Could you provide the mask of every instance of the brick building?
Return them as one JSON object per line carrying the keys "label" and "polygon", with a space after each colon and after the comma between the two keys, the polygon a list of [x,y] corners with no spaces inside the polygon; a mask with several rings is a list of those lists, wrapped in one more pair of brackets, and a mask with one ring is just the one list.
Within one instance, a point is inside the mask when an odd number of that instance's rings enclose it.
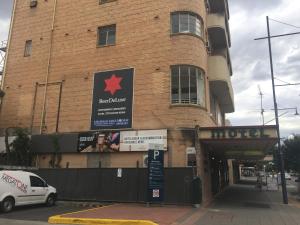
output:
{"label": "brick building", "polygon": [[[57,163],[62,167],[78,168],[109,167],[142,167],[147,154],[145,147],[150,142],[164,144],[166,167],[184,167],[197,165],[198,173],[205,182],[210,180],[211,176],[209,165],[211,160],[203,147],[198,145],[198,155],[196,152],[198,140],[195,136],[195,127],[219,127],[225,125],[225,114],[234,111],[233,93],[231,83],[232,70],[229,51],[230,43],[228,0],[142,0],[33,0],[29,1],[15,0],[2,88],[6,93],[1,103],[0,129],[4,130],[9,127],[26,127],[31,131],[34,148],[38,154],[36,165],[42,168],[50,167],[52,153],[56,151],[63,153]],[[100,150],[102,137],[113,139],[118,135],[117,150],[112,147],[112,143],[108,146],[109,150]],[[228,180],[228,167],[225,159],[223,172]],[[55,150],[54,143],[57,139],[59,143],[60,148]],[[209,192],[210,185],[205,185],[204,191]],[[121,123],[116,115],[124,115]],[[115,96],[124,92],[128,97]]]}

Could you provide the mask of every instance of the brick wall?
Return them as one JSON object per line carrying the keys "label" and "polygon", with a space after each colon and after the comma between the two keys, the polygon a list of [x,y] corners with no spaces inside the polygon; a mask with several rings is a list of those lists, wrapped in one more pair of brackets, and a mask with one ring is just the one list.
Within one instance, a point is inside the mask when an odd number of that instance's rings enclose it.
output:
{"label": "brick wall", "polygon": [[[198,66],[207,71],[207,56],[204,41],[196,37],[184,35],[170,36],[170,13],[174,11],[186,10],[195,12],[202,16],[205,22],[206,14],[203,1],[197,0],[187,2],[177,1],[146,1],[122,0],[100,5],[98,0],[89,0],[81,1],[66,0],[58,1],[53,34],[53,42],[50,63],[49,82],[64,80],[61,107],[61,114],[59,128],[60,132],[89,130],[90,121],[93,75],[96,71],[112,70],[129,67],[135,67],[134,94],[134,129],[173,128],[177,126],[193,126],[196,121],[203,126],[214,125],[205,109],[194,107],[174,107],[170,105],[170,65],[179,64],[189,64]],[[4,86],[6,94],[1,115],[1,128],[14,125],[30,126],[35,86],[35,82],[44,83],[47,72],[47,67],[50,44],[51,28],[54,1],[39,1],[37,8],[30,9],[27,1],[17,0],[15,16],[12,32]],[[55,127],[58,102],[58,84],[48,87],[46,111],[46,118],[47,132],[52,133]],[[103,47],[96,47],[97,33],[97,27],[117,23],[117,37],[115,46]],[[44,97],[45,86],[38,86],[33,126],[39,128],[41,120],[41,114]],[[33,40],[32,57],[23,57],[25,40]],[[208,83],[206,83],[208,97]],[[207,109],[209,104],[207,97]]]}
{"label": "brick wall", "polygon": [[[90,130],[91,103],[94,73],[98,71],[113,70],[131,67],[135,68],[134,83],[133,129],[155,129],[166,128],[170,130],[169,134],[168,145],[172,151],[168,156],[169,166],[185,166],[186,157],[185,148],[193,145],[192,140],[185,137],[175,129],[182,127],[194,127],[197,123],[201,126],[216,126],[209,114],[209,85],[207,77],[207,54],[205,46],[205,40],[189,35],[170,35],[170,13],[176,11],[191,11],[200,15],[206,25],[206,10],[203,0],[191,0],[187,1],[177,0],[118,0],[114,2],[99,5],[99,0],[58,0],[54,24],[52,47],[50,52],[51,40],[51,29],[54,7],[54,0],[39,0],[37,8],[30,8],[28,1],[16,0],[16,8],[12,31],[4,85],[5,96],[3,101],[0,120],[0,129],[10,126],[35,127],[34,132],[39,132],[44,98],[45,85],[38,85],[35,106],[33,110],[35,88],[37,82],[41,84],[46,82],[48,60],[50,55],[49,82],[63,81],[60,115],[58,127],[58,132],[74,132]],[[202,68],[206,74],[206,107],[202,108],[195,106],[174,106],[170,104],[170,65],[189,64]],[[55,132],[58,107],[59,85],[52,85],[47,88],[45,123],[46,122],[45,134]],[[103,47],[97,47],[97,27],[116,23],[117,33],[115,46]],[[116,156],[111,165],[117,166],[119,161],[127,157],[128,162],[119,165],[134,164],[145,153],[139,153],[137,157],[121,156]],[[32,40],[32,56],[24,57],[25,40]]]}

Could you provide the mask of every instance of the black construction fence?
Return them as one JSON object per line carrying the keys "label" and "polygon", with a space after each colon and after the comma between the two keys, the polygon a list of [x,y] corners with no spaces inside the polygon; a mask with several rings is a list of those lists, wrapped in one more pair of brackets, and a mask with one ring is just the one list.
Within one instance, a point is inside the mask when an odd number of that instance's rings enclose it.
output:
{"label": "black construction fence", "polygon": [[[147,168],[122,168],[121,177],[119,169],[119,177],[118,174],[118,168],[95,168],[77,169],[67,168],[65,169],[41,169],[32,171],[46,180],[49,185],[54,186],[57,190],[59,200],[74,200],[89,201],[112,202],[147,202]],[[202,200],[197,198],[201,198],[201,182],[195,182],[193,168],[164,168],[164,203],[171,204],[192,204]],[[195,194],[195,189],[200,191]]]}

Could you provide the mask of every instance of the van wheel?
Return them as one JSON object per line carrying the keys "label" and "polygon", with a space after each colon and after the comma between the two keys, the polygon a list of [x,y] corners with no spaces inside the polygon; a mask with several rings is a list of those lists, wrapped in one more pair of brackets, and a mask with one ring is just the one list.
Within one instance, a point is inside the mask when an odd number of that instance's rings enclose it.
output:
{"label": "van wheel", "polygon": [[52,194],[50,194],[47,199],[46,201],[46,205],[48,206],[52,206],[55,205],[55,196]]}
{"label": "van wheel", "polygon": [[12,197],[8,197],[6,198],[2,201],[1,206],[2,211],[6,213],[11,211],[13,208],[15,204],[15,202],[13,198]]}

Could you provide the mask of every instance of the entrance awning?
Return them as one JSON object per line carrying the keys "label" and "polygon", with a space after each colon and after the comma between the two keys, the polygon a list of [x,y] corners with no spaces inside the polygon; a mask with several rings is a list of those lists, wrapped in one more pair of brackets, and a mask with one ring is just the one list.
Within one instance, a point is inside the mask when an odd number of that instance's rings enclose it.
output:
{"label": "entrance awning", "polygon": [[276,126],[232,126],[228,127],[213,127],[199,128],[198,137],[199,135],[199,140],[205,147],[207,151],[224,158],[231,159],[241,159],[254,160],[263,159],[267,151],[275,145],[277,141],[277,135]]}

